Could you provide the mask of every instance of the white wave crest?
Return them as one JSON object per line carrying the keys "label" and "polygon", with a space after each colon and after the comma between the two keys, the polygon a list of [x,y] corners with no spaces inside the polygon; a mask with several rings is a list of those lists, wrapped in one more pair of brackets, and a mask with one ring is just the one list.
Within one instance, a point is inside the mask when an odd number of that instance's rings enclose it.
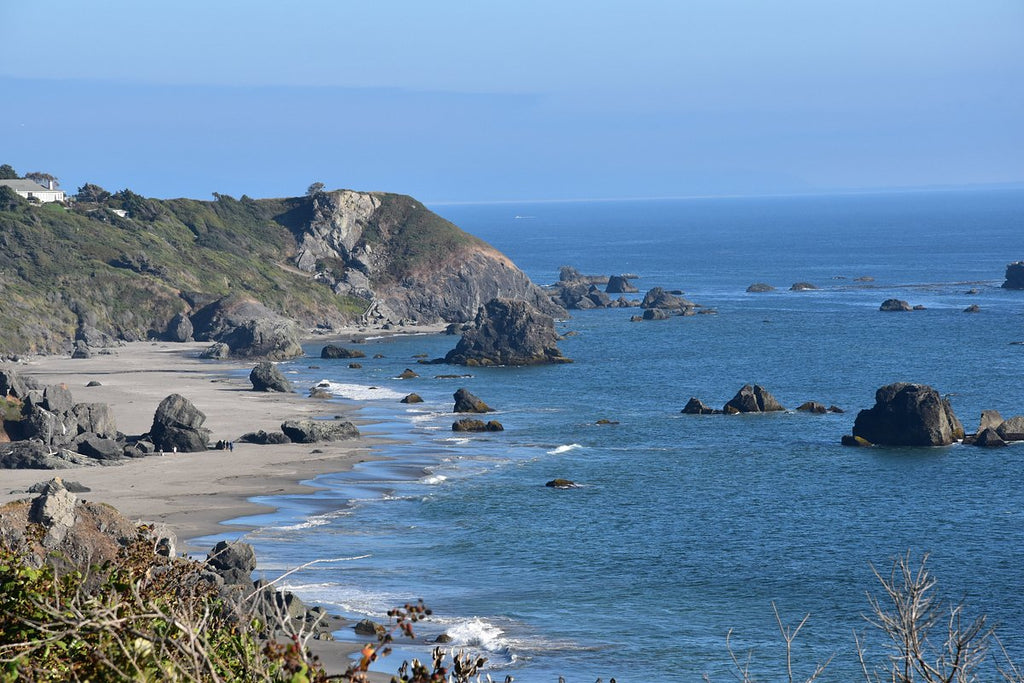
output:
{"label": "white wave crest", "polygon": [[382,387],[335,382],[328,380],[322,380],[317,384],[318,388],[325,390],[337,397],[355,400],[393,400],[402,398],[405,394]]}
{"label": "white wave crest", "polygon": [[451,645],[458,646],[480,648],[489,652],[507,652],[510,644],[508,640],[502,637],[504,633],[502,629],[495,625],[476,617],[470,620],[458,622],[448,628],[445,633],[452,638]]}
{"label": "white wave crest", "polygon": [[448,477],[444,475],[436,474],[432,474],[421,479],[421,483],[429,485],[435,485],[440,484],[447,481]]}
{"label": "white wave crest", "polygon": [[583,446],[577,443],[572,443],[574,444],[562,445],[557,447],[552,450],[546,451],[550,455],[557,455],[579,449],[583,448]]}

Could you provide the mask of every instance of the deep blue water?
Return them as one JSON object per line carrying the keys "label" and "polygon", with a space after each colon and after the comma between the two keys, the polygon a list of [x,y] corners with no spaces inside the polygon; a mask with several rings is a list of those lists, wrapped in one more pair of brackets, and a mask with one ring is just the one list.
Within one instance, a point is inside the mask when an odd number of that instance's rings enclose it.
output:
{"label": "deep blue water", "polygon": [[[822,197],[442,206],[437,211],[506,253],[538,283],[553,282],[562,264],[589,273],[638,273],[641,293],[652,286],[684,289],[688,298],[718,310],[718,314],[631,324],[632,309],[577,312],[558,329],[577,333],[559,344],[574,364],[533,368],[466,369],[415,365],[414,355],[442,356],[457,339],[443,336],[395,337],[368,343],[362,369],[348,369],[348,361],[299,360],[285,365],[300,388],[330,379],[341,401],[366,402],[367,431],[399,439],[379,451],[390,459],[316,480],[328,488],[314,496],[277,499],[281,512],[250,520],[262,568],[270,574],[318,558],[370,554],[368,559],[322,566],[291,577],[291,586],[305,598],[378,619],[393,605],[422,596],[438,616],[419,630],[426,639],[448,630],[459,643],[489,650],[495,679],[510,673],[520,681],[658,680],[732,680],[726,633],[741,657],[752,648],[752,670],[766,678],[782,678],[785,656],[771,604],[790,625],[811,614],[793,652],[802,671],[835,654],[824,680],[860,679],[852,632],[866,632],[871,657],[881,663],[880,643],[862,618],[876,584],[871,564],[886,573],[895,554],[928,552],[940,593],[994,619],[1007,649],[1024,661],[1024,445],[989,452],[962,446],[939,449],[848,449],[838,443],[879,386],[895,381],[925,382],[947,395],[968,431],[975,429],[981,409],[995,408],[1007,416],[1024,413],[1022,380],[1024,293],[999,289],[1006,263],[1024,258],[1024,191]],[[728,417],[680,415],[691,395],[720,407],[745,383],[762,383],[790,410],[782,414]],[[453,391],[464,385],[497,409],[506,432],[457,438],[450,430]],[[877,308],[889,296],[926,306],[925,311],[886,315]],[[838,405],[847,412],[820,416],[791,411],[808,399]],[[575,480],[582,488],[552,491],[543,484],[556,476]],[[778,292],[746,294],[752,282],[773,283]],[[396,400],[415,390],[426,402],[405,407]],[[812,281],[820,291],[788,292],[797,281]],[[394,380],[405,366],[420,371],[420,379]],[[471,378],[435,379],[434,375],[464,372]],[[981,313],[961,312],[975,302]],[[425,655],[423,644],[405,650]]]}

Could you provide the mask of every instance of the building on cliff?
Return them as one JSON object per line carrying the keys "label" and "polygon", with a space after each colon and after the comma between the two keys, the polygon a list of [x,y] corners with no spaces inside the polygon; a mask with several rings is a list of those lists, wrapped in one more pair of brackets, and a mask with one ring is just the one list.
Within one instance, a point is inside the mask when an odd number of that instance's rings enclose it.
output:
{"label": "building on cliff", "polygon": [[53,181],[49,181],[49,187],[45,187],[32,180],[26,179],[12,179],[8,180],[0,180],[0,186],[5,186],[9,187],[22,197],[28,199],[35,199],[42,203],[61,201],[65,201],[66,197],[64,191],[55,187]]}

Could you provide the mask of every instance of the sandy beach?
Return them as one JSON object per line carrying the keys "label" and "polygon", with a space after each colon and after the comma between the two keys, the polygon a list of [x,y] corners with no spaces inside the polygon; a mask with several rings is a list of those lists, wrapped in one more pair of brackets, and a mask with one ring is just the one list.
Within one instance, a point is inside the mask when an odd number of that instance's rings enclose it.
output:
{"label": "sandy beach", "polygon": [[[203,553],[213,544],[191,545],[189,539],[226,532],[245,531],[244,527],[223,524],[230,519],[270,511],[268,507],[249,502],[251,497],[312,491],[312,487],[299,483],[324,473],[345,471],[357,463],[371,458],[371,439],[363,439],[313,444],[258,445],[235,442],[234,451],[214,450],[196,453],[171,453],[124,461],[119,465],[50,470],[0,470],[0,504],[26,498],[25,488],[55,476],[87,486],[91,492],[79,494],[82,499],[110,504],[131,519],[168,524],[177,533],[180,551]],[[256,361],[204,361],[196,356],[208,343],[135,342],[119,346],[87,359],[50,356],[5,365],[44,384],[65,384],[77,402],[104,402],[112,408],[119,431],[132,436],[148,432],[158,403],[170,393],[182,394],[207,416],[204,426],[211,430],[211,441],[236,439],[244,433],[258,430],[277,431],[284,420],[342,414],[350,418],[357,407],[306,397],[308,387],[295,387],[296,394],[253,392],[247,374]],[[330,672],[343,670],[349,654],[359,647],[351,643],[310,642]],[[237,377],[229,376],[232,370],[240,371]],[[86,387],[93,380],[101,386]]]}

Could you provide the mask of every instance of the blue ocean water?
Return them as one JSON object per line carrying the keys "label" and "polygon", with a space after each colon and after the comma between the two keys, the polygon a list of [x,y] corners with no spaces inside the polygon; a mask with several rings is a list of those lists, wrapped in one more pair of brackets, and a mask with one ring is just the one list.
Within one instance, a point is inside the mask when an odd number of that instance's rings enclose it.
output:
{"label": "blue ocean water", "polygon": [[[1024,413],[1023,374],[1024,294],[999,288],[1006,263],[1024,258],[1024,191],[978,191],[845,196],[440,206],[435,210],[507,254],[538,283],[553,282],[564,264],[588,273],[637,273],[641,293],[652,286],[683,289],[689,299],[716,309],[718,314],[631,324],[632,309],[576,312],[558,328],[569,335],[559,345],[574,364],[531,368],[466,368],[416,365],[416,355],[439,357],[455,345],[454,336],[400,336],[370,341],[360,370],[319,358],[319,343],[284,368],[300,388],[329,380],[339,402],[365,403],[366,431],[389,438],[377,451],[387,459],[315,480],[325,489],[313,495],[271,499],[280,512],[249,520],[263,571],[271,574],[315,559],[369,555],[364,559],[321,565],[289,577],[290,587],[304,597],[350,614],[380,619],[393,606],[422,596],[437,615],[402,653],[424,656],[442,631],[491,658],[491,676],[513,675],[518,681],[683,680],[732,680],[727,640],[761,678],[783,678],[786,655],[771,604],[791,626],[811,615],[793,648],[798,673],[834,655],[823,680],[860,679],[853,632],[866,637],[869,658],[882,662],[882,642],[862,618],[877,587],[871,565],[886,573],[895,555],[927,553],[942,596],[967,602],[969,615],[988,614],[1008,651],[1024,661],[1024,445],[989,451],[962,446],[937,449],[850,449],[838,445],[860,409],[872,406],[877,387],[896,381],[926,382],[948,396],[969,432],[989,407],[1009,416]],[[720,407],[745,383],[762,383],[790,410],[779,415],[692,416],[679,413],[691,395]],[[504,433],[453,435],[452,392],[464,385],[495,408]],[[843,414],[811,415],[791,410],[808,399],[841,406]],[[877,306],[892,296],[927,308],[913,313],[881,314]],[[556,476],[574,480],[581,488],[554,491],[543,484]],[[772,283],[778,291],[748,295],[753,282]],[[397,400],[415,390],[426,402],[408,407]],[[787,291],[798,280],[818,285],[818,291]],[[418,380],[395,379],[406,366],[420,372]]]}

